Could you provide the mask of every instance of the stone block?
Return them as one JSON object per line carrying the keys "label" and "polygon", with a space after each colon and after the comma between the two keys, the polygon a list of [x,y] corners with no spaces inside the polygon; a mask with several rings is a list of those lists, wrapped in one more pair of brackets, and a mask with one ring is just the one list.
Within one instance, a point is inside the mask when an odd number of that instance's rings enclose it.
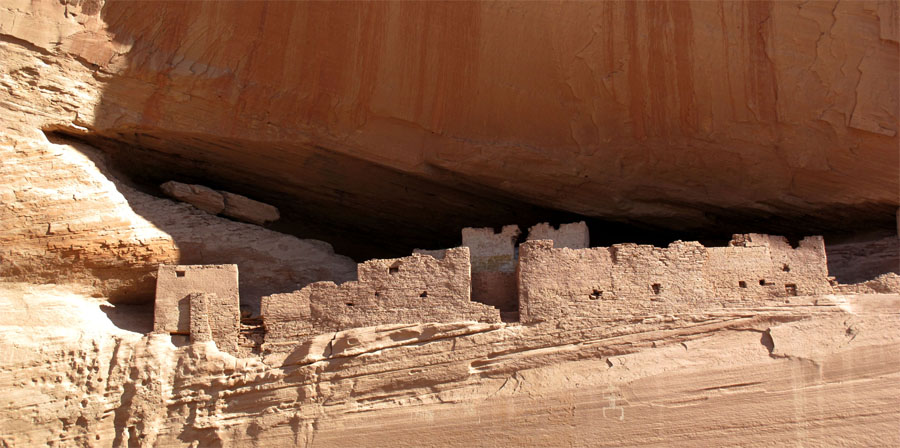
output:
{"label": "stone block", "polygon": [[154,317],[154,331],[160,333],[189,335],[191,331],[191,293],[205,293],[208,322],[213,339],[221,351],[236,352],[239,328],[240,310],[238,287],[238,274],[237,265],[160,265],[158,271]]}

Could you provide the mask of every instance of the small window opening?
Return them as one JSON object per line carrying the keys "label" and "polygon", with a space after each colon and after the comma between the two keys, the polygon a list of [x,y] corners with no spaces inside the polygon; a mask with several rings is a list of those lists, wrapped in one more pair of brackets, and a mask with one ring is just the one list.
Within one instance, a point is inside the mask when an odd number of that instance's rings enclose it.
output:
{"label": "small window opening", "polygon": [[785,284],[785,290],[788,295],[793,296],[797,296],[798,292],[796,284]]}
{"label": "small window opening", "polygon": [[653,292],[655,295],[659,295],[661,292],[661,285],[658,283],[653,283],[651,287]]}
{"label": "small window opening", "polygon": [[376,298],[380,297],[380,293],[377,291],[375,291],[374,295]]}
{"label": "small window opening", "polygon": [[399,270],[400,262],[395,263],[389,267],[389,272],[391,275],[396,274],[400,271]]}
{"label": "small window opening", "polygon": [[602,298],[602,296],[603,292],[597,289],[594,289],[592,293],[589,295],[589,299],[592,300],[597,300],[601,298]]}
{"label": "small window opening", "polygon": [[346,306],[351,307],[355,306],[355,304],[353,303],[346,303]]}
{"label": "small window opening", "polygon": [[767,284],[765,279],[760,279],[759,281],[759,285],[762,286],[766,286]]}
{"label": "small window opening", "polygon": [[428,295],[427,291],[424,291],[418,296],[422,298],[427,298],[428,296]]}
{"label": "small window opening", "polygon": [[790,272],[790,267],[786,264],[784,264],[782,270],[785,272]]}
{"label": "small window opening", "polygon": [[745,281],[739,281],[739,287],[742,288],[747,288],[747,285]]}
{"label": "small window opening", "polygon": [[176,276],[179,277],[184,277],[186,273],[186,271],[180,270],[178,271],[176,271]]}

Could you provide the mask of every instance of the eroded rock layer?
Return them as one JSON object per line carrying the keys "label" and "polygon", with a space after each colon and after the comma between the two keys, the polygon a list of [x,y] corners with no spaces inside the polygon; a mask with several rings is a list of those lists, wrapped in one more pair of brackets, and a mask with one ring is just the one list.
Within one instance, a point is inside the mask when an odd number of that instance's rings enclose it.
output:
{"label": "eroded rock layer", "polygon": [[109,144],[128,161],[138,160],[146,171],[172,169],[276,204],[285,194],[294,199],[294,213],[373,237],[391,228],[422,242],[422,224],[449,235],[466,225],[499,225],[542,213],[528,205],[673,229],[696,230],[723,223],[733,232],[753,230],[787,234],[802,224],[808,233],[867,225],[889,225],[898,204],[898,7],[896,2],[581,2],[555,6],[540,2],[422,3],[157,2],[140,9],[124,1],[74,3],[12,1],[0,11],[0,33],[35,52],[74,58],[93,92],[73,92],[74,83],[38,92],[42,97],[66,97],[65,112],[46,118],[66,131]]}
{"label": "eroded rock layer", "polygon": [[323,335],[292,354],[279,354],[264,358],[233,358],[206,341],[176,348],[165,334],[143,336],[118,329],[81,293],[65,289],[6,284],[0,297],[0,339],[7,348],[0,374],[0,441],[7,446],[186,446],[336,446],[610,446],[833,445],[856,446],[896,445],[900,397],[896,389],[900,295],[838,296],[828,303],[796,302],[791,306],[718,313],[697,313],[666,323],[572,329],[502,324],[423,324],[363,328]]}
{"label": "eroded rock layer", "polygon": [[[900,7],[893,1],[571,2],[134,2],[94,0],[4,0],[0,6],[0,397],[0,446],[178,446],[773,446],[897,446],[900,303],[895,219],[900,188],[898,118]],[[676,236],[664,241],[754,232],[796,235],[869,232],[866,240],[827,244],[828,272],[815,268],[824,290],[787,279],[782,263],[748,279],[695,269],[694,282],[681,283],[679,263],[709,261],[697,244],[674,243],[666,250],[625,244],[633,235],[595,230],[605,220]],[[501,240],[503,250],[483,253],[452,272],[470,282],[429,283],[384,259],[363,264],[411,289],[382,309],[376,299],[381,277],[357,278],[355,257],[408,256],[414,247],[434,249],[458,246],[460,229],[472,225]],[[241,275],[238,293],[230,276],[226,298],[194,290],[188,294],[189,334],[153,334],[153,309],[139,304],[152,298],[159,264],[236,264]],[[553,248],[531,241],[559,263],[530,282],[525,303],[541,303],[551,320],[518,323],[517,233],[500,225],[582,221],[592,233]],[[248,219],[270,227],[237,222],[162,197],[161,183],[174,180],[240,195],[278,207],[280,219]],[[289,333],[270,351],[257,309],[263,296],[283,300]],[[618,246],[645,256],[661,272],[676,271],[671,283],[635,278],[625,265],[609,267]],[[766,301],[728,300],[704,285],[721,281],[729,287],[774,292]],[[428,310],[438,323],[406,316],[447,291],[466,299]],[[426,270],[437,271],[444,250],[410,256]],[[309,329],[297,301],[329,325]],[[473,310],[478,323],[442,311],[454,306]],[[685,301],[673,309],[662,302],[672,292]],[[609,291],[626,298],[612,314]],[[227,310],[229,333],[214,327]],[[603,319],[580,319],[586,305]],[[373,323],[363,306],[383,314]]]}

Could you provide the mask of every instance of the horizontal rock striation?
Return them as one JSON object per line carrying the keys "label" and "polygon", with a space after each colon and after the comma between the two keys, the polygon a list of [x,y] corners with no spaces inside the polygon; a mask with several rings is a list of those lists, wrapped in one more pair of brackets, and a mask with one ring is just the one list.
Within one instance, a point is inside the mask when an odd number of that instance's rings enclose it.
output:
{"label": "horizontal rock striation", "polygon": [[549,325],[525,326],[502,324],[431,324],[373,327],[328,333],[291,352],[263,358],[234,358],[204,341],[176,348],[165,335],[142,336],[115,328],[86,296],[64,289],[4,284],[0,298],[0,339],[8,349],[0,376],[0,441],[10,446],[80,445],[85,446],[185,446],[194,441],[201,445],[390,446],[470,446],[475,433],[480,445],[619,446],[629,444],[681,446],[766,445],[783,443],[864,446],[899,443],[894,429],[900,410],[896,386],[900,295],[834,296],[832,301],[799,302],[784,306],[688,314],[678,321],[564,329]]}
{"label": "horizontal rock striation", "polygon": [[[0,386],[0,447],[365,446],[899,446],[900,280],[894,229],[899,200],[900,5],[889,1],[470,2],[128,2],[109,0],[7,0],[0,4]],[[222,294],[178,290],[189,325],[153,331],[154,312],[133,303],[150,301],[160,265],[238,265],[240,286],[227,277]],[[819,242],[803,241],[789,262],[748,239],[723,249],[679,242],[666,249],[634,244],[757,232],[789,234],[854,234],[863,229],[874,241],[840,240],[825,272]],[[234,212],[235,194],[277,206],[280,218],[267,228],[214,216],[193,206],[161,198],[160,184],[173,179],[210,188],[202,208],[258,221],[259,213]],[[453,249],[357,264],[337,251],[360,259],[406,255],[414,247],[453,247],[467,226],[483,227],[471,242],[471,258]],[[585,226],[531,228],[560,242],[525,241],[517,262],[518,226],[585,220]],[[758,253],[766,269],[711,270],[739,249]],[[277,324],[268,328],[258,311],[263,299]],[[516,322],[518,290],[524,290],[523,322]],[[717,297],[745,280],[748,292]],[[389,306],[379,307],[374,293],[383,291]],[[547,269],[531,269],[539,251]]]}

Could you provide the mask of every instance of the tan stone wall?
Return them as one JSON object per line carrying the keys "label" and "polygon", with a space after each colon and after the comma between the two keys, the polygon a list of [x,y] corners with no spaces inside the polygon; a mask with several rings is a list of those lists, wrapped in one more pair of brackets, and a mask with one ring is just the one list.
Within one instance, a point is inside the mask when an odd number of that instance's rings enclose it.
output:
{"label": "tan stone wall", "polygon": [[590,247],[589,232],[585,221],[581,221],[576,223],[562,224],[556,229],[548,223],[542,223],[532,226],[528,231],[527,240],[553,240],[555,248],[563,248],[580,249]]}
{"label": "tan stone wall", "polygon": [[472,300],[495,307],[505,312],[512,312],[518,310],[518,302],[515,272],[472,272]]}
{"label": "tan stone wall", "polygon": [[212,338],[221,351],[236,352],[240,318],[237,265],[159,265],[158,272],[154,318],[154,331],[159,333],[182,334],[191,334],[191,303],[190,294],[195,293],[206,293],[206,305],[208,312],[208,324],[211,330]]}
{"label": "tan stone wall", "polygon": [[463,228],[462,233],[462,246],[469,248],[471,254],[472,272],[514,272],[516,268],[516,242],[521,232],[517,225],[508,225],[503,227],[499,233],[495,233],[492,228]]}
{"label": "tan stone wall", "polygon": [[301,340],[311,335],[360,327],[385,324],[464,321],[499,322],[499,311],[492,307],[470,301],[471,278],[469,249],[464,247],[445,250],[443,259],[437,259],[429,255],[417,254],[404,258],[372,260],[358,265],[358,280],[337,285],[331,282],[317,282],[293,293],[272,295],[263,298],[262,312],[266,333],[267,349],[272,350],[275,344]]}
{"label": "tan stone wall", "polygon": [[205,342],[213,340],[212,334],[212,330],[209,324],[210,319],[209,310],[209,302],[218,300],[215,294],[199,293],[192,293],[188,295],[190,306],[190,339],[192,343],[197,342]]}
{"label": "tan stone wall", "polygon": [[823,237],[815,236],[804,238],[795,250],[783,237],[755,234],[737,235],[728,247],[709,248],[709,260],[705,265],[705,275],[708,291],[714,291],[721,297],[737,298],[749,296],[782,297],[797,295],[828,294],[834,292],[829,282]]}
{"label": "tan stone wall", "polygon": [[638,319],[655,315],[695,312],[725,307],[739,307],[759,305],[768,300],[782,300],[790,296],[831,293],[832,289],[828,279],[823,240],[819,237],[808,237],[794,250],[784,238],[752,234],[736,236],[728,247],[707,248],[696,242],[674,242],[666,248],[632,244],[619,244],[608,248],[558,249],[548,240],[529,241],[520,246],[518,279],[521,321],[527,323],[581,319],[592,319],[600,321]]}
{"label": "tan stone wall", "polygon": [[[514,270],[509,272],[493,271],[484,271],[478,272],[473,270],[471,277],[471,296],[474,301],[495,307],[502,311],[514,311],[518,309],[518,301],[516,285],[516,276]],[[447,249],[431,250],[415,249],[413,253],[432,256],[438,259],[443,259]],[[515,263],[515,252],[512,257]],[[486,265],[490,265],[490,259]]]}
{"label": "tan stone wall", "polygon": [[462,233],[462,246],[468,247],[471,253],[472,265],[472,296],[473,300],[493,306],[505,311],[513,311],[517,309],[517,303],[514,276],[516,268],[516,243],[521,231],[517,225],[506,225],[497,233],[491,228],[463,228]]}

